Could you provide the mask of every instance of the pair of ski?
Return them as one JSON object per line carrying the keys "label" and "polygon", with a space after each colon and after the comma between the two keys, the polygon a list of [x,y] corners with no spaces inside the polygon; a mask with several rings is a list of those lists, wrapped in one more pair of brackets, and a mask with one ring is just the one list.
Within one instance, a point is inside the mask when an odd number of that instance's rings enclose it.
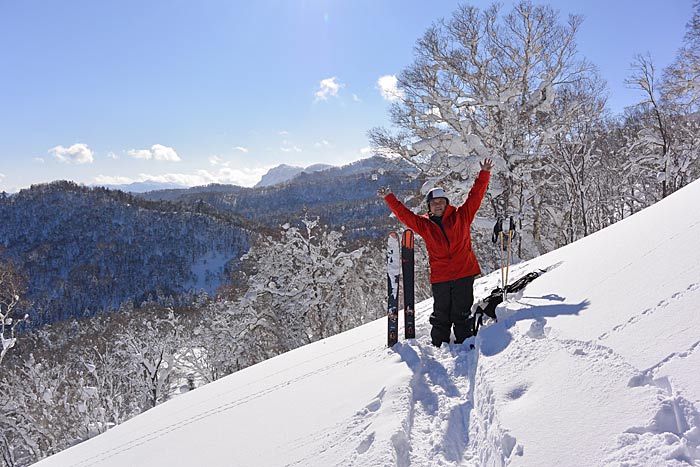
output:
{"label": "pair of ski", "polygon": [[399,277],[403,278],[405,332],[405,339],[415,338],[414,267],[414,234],[412,230],[404,230],[400,244],[397,232],[391,232],[388,237],[386,254],[387,272],[388,296],[388,346],[391,347],[398,342]]}

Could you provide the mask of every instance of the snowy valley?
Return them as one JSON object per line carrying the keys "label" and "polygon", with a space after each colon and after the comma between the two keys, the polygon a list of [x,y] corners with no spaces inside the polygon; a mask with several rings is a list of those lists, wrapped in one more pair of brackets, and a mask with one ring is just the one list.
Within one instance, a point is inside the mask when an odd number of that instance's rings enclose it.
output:
{"label": "snowy valley", "polygon": [[[209,465],[262,466],[675,466],[700,465],[700,284],[700,249],[695,248],[700,220],[700,211],[692,207],[700,197],[700,182],[695,182],[656,204],[616,224],[565,247],[511,268],[513,280],[537,268],[548,271],[496,309],[500,321],[483,328],[473,341],[474,351],[462,344],[432,348],[428,335],[431,300],[417,306],[417,339],[385,348],[386,319],[381,319],[262,362],[158,406],[90,440],[39,462],[37,466]],[[475,282],[476,298],[486,295],[501,282],[497,271]]]}

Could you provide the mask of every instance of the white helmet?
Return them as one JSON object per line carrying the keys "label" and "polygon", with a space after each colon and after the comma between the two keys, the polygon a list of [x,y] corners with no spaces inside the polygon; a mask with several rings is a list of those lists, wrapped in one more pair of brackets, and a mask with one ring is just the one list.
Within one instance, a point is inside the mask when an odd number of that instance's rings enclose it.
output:
{"label": "white helmet", "polygon": [[444,198],[447,202],[447,204],[449,204],[449,200],[446,195],[444,191],[441,187],[436,187],[432,189],[427,193],[426,197],[426,201],[428,205],[428,209],[430,206],[430,201],[436,198]]}

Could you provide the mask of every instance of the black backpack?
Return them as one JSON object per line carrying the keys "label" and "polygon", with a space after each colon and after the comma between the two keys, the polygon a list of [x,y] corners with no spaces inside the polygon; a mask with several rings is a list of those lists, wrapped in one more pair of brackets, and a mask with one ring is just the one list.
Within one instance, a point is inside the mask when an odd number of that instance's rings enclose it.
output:
{"label": "black backpack", "polygon": [[[483,299],[477,304],[474,312],[467,322],[469,328],[472,336],[477,335],[479,329],[483,324],[484,315],[497,322],[496,307],[503,302],[504,296],[502,288],[498,287],[491,292],[488,296]],[[545,272],[544,270],[539,270],[527,274],[511,284],[506,286],[506,293],[513,293],[522,290],[528,284]]]}

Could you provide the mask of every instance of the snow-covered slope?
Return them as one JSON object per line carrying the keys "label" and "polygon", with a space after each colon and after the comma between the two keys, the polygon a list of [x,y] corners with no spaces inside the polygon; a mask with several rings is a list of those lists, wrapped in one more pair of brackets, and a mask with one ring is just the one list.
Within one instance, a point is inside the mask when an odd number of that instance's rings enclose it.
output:
{"label": "snow-covered slope", "polygon": [[[578,242],[512,269],[513,279],[540,267],[550,270],[498,308],[499,322],[483,329],[474,341],[475,351],[455,344],[432,349],[428,339],[430,300],[417,307],[417,339],[384,348],[386,323],[383,319],[262,363],[163,404],[97,437],[40,462],[38,466],[145,465],[153,467],[183,465],[232,466],[458,466],[673,466],[700,465],[700,292],[700,208],[700,183],[694,183],[651,208]],[[475,294],[482,297],[499,283],[499,272],[476,281]]]}

